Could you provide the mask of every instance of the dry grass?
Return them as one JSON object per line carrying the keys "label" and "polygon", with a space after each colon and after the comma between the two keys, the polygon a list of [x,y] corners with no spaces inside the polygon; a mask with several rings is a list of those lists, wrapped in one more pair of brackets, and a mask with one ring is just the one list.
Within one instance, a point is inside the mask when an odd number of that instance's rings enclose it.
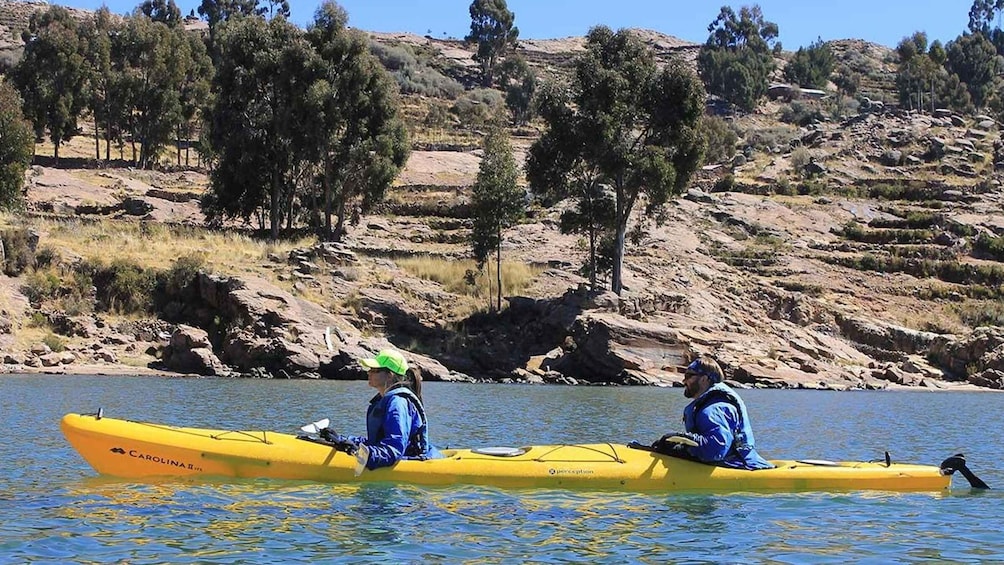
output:
{"label": "dry grass", "polygon": [[184,255],[199,254],[205,257],[206,266],[215,272],[230,274],[260,272],[260,265],[270,253],[287,254],[291,249],[313,245],[317,239],[312,236],[297,240],[272,243],[254,239],[241,233],[212,231],[197,227],[184,227],[128,221],[106,220],[96,222],[37,220],[34,227],[45,234],[44,241],[62,253],[69,253],[87,259],[101,259],[107,262],[122,259],[148,267],[163,269],[169,267],[175,259]]}
{"label": "dry grass", "polygon": [[[420,278],[433,281],[442,285],[446,291],[459,295],[477,298],[487,297],[489,280],[494,287],[496,277],[492,265],[486,265],[484,271],[478,271],[476,263],[472,260],[449,260],[426,256],[400,259],[395,262],[403,269]],[[544,269],[520,262],[502,261],[502,276],[503,296],[519,294],[531,284],[533,280]]]}

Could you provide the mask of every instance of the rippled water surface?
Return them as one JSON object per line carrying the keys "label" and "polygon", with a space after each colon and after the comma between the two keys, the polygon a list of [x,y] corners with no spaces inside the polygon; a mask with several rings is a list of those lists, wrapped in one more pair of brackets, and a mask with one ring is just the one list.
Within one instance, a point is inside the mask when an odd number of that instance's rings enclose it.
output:
{"label": "rippled water surface", "polygon": [[[62,414],[104,408],[107,416],[203,427],[274,429],[293,433],[300,424],[328,416],[345,433],[363,433],[365,406],[372,392],[364,383],[119,377],[0,376],[0,406],[7,428],[0,438],[0,562],[199,563],[327,561],[366,562],[569,562],[765,561],[801,563],[950,561],[989,562],[1004,560],[1004,491],[974,491],[958,476],[950,493],[648,494],[452,487],[432,488],[389,484],[339,485],[268,481],[202,481],[130,482],[97,476],[68,445],[57,428]],[[952,453],[965,452],[972,468],[990,485],[1004,487],[1002,448],[1004,396],[995,393],[742,391],[751,411],[761,452],[768,458],[877,459],[888,449],[894,460],[936,464]],[[439,446],[467,447],[543,443],[648,440],[678,428],[684,401],[682,389],[547,387],[429,383],[425,394],[434,440]]]}

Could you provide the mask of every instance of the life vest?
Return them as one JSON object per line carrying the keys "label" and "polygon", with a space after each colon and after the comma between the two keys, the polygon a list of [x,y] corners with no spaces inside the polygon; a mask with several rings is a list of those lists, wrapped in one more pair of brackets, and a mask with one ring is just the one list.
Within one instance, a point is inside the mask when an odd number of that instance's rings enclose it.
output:
{"label": "life vest", "polygon": [[[755,443],[752,429],[745,405],[739,396],[729,387],[722,383],[716,383],[703,394],[692,402],[692,409],[684,411],[684,424],[687,431],[696,431],[696,417],[703,409],[712,404],[720,402],[725,402],[734,406],[738,414],[738,421],[735,429],[731,430],[734,438],[726,459],[735,459],[748,462],[755,451]],[[758,460],[759,455],[755,455]]]}
{"label": "life vest", "polygon": [[[368,412],[368,418],[373,418],[377,420],[380,432],[382,433],[382,424],[386,407],[394,396],[400,396],[406,399],[416,410],[419,416],[420,422],[417,427],[413,424],[410,432],[408,444],[403,455],[408,458],[417,459],[423,459],[429,456],[428,421],[422,403],[410,388],[402,384],[387,391],[383,397],[376,395],[371,402],[371,406]],[[381,439],[371,437],[371,441]]]}

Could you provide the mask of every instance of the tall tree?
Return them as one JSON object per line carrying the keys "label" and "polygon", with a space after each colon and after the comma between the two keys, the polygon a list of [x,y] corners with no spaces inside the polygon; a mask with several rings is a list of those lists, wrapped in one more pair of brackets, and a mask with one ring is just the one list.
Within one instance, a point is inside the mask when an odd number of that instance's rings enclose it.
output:
{"label": "tall tree", "polygon": [[533,116],[533,100],[537,87],[537,78],[533,71],[522,57],[518,55],[507,57],[502,66],[501,83],[505,91],[505,102],[512,115],[514,125],[521,126],[526,124]]}
{"label": "tall tree", "polygon": [[1001,29],[1001,19],[1004,12],[1004,0],[974,0],[969,13],[969,22],[968,27],[970,32],[982,34],[992,42],[999,53],[1004,54],[1004,33]]}
{"label": "tall tree", "polygon": [[990,106],[999,98],[1004,84],[1001,78],[1004,73],[1004,60],[989,39],[981,33],[964,34],[949,42],[945,51],[944,66],[948,72],[956,74],[961,82],[965,84],[974,105],[978,108]]}
{"label": "tall tree", "polygon": [[311,128],[302,113],[309,107],[308,94],[317,72],[313,51],[298,28],[281,17],[267,22],[259,17],[237,18],[220,25],[218,37],[219,61],[214,81],[215,100],[207,118],[207,137],[217,159],[211,175],[211,188],[201,204],[211,223],[230,218],[239,218],[248,221],[257,214],[261,225],[267,219],[273,239],[278,238],[283,215],[289,217],[302,157],[300,151]]}
{"label": "tall tree", "polygon": [[516,45],[519,31],[514,25],[515,15],[508,8],[505,0],[473,0],[469,8],[471,20],[470,32],[464,40],[470,43],[477,43],[478,49],[473,58],[480,64],[483,86],[493,85],[496,67]]}
{"label": "tall tree", "polygon": [[195,133],[198,124],[201,120],[201,113],[210,100],[211,90],[211,80],[215,72],[205,44],[200,37],[194,34],[185,33],[182,38],[187,44],[188,52],[190,56],[189,63],[186,67],[179,90],[180,120],[176,127],[176,137],[178,141],[177,152],[177,163],[181,166],[181,156],[182,140],[186,141],[186,153],[185,164],[188,164],[188,148]]}
{"label": "tall tree", "polygon": [[17,92],[7,81],[0,77],[0,208],[9,210],[19,208],[22,203],[22,189],[24,182],[24,175],[31,162],[34,150],[34,141],[31,125],[22,114],[21,99]]}
{"label": "tall tree", "polygon": [[709,37],[699,52],[697,60],[699,73],[709,93],[719,96],[743,111],[752,111],[767,92],[769,78],[774,69],[772,45],[778,34],[778,25],[765,20],[759,6],[742,7],[738,15],[729,6],[722,7],[719,15],[708,27]]}
{"label": "tall tree", "polygon": [[825,88],[835,65],[835,59],[828,44],[819,38],[807,48],[800,47],[784,70],[785,79],[799,86],[815,88]]}
{"label": "tall tree", "polygon": [[13,78],[23,98],[26,116],[32,121],[36,136],[41,139],[47,129],[54,146],[54,157],[58,162],[60,144],[74,137],[78,131],[77,120],[87,101],[86,85],[87,69],[84,57],[85,47],[77,29],[77,24],[66,9],[59,6],[51,6],[48,10],[34,13],[30,17],[28,30],[23,32],[22,38],[25,42],[24,56],[14,71]]}
{"label": "tall tree", "polygon": [[[490,129],[484,140],[484,151],[476,181],[473,187],[471,201],[473,212],[472,246],[479,268],[485,264],[494,250],[496,256],[497,298],[496,310],[501,310],[502,281],[501,260],[501,249],[504,230],[514,225],[525,212],[525,193],[517,184],[518,170],[508,135],[504,129],[496,125]],[[491,283],[489,283],[489,302],[491,299]]]}
{"label": "tall tree", "polygon": [[87,67],[89,90],[88,106],[94,122],[95,159],[101,160],[100,143],[100,127],[105,126],[106,157],[110,150],[110,114],[111,92],[114,82],[112,62],[112,38],[116,33],[110,11],[104,5],[94,13],[94,18],[81,23],[81,33],[87,46],[85,50]]}
{"label": "tall tree", "polygon": [[122,32],[133,90],[131,115],[133,137],[142,143],[136,165],[145,168],[153,166],[183,120],[182,92],[190,72],[197,68],[201,69],[200,81],[209,80],[205,73],[209,67],[202,60],[198,66],[193,48],[203,52],[200,46],[190,40],[188,33],[179,27],[172,28],[163,23],[153,21],[138,11],[127,19]]}
{"label": "tall tree", "polygon": [[911,36],[903,39],[897,46],[896,51],[899,58],[896,80],[901,106],[918,109],[949,108],[962,112],[971,111],[973,107],[969,92],[956,74],[949,72],[935,60],[943,55],[936,48],[934,58],[929,50],[925,32],[916,32]]}
{"label": "tall tree", "polygon": [[181,13],[174,0],[144,0],[138,7],[139,11],[153,21],[162,23],[170,27],[178,27],[182,22]]}
{"label": "tall tree", "polygon": [[614,199],[602,182],[604,178],[599,162],[582,149],[583,140],[587,139],[592,125],[587,118],[574,112],[569,94],[554,84],[544,84],[539,94],[538,101],[541,116],[548,125],[548,130],[530,149],[525,168],[531,188],[548,205],[570,196],[577,201],[576,208],[561,216],[561,230],[566,233],[585,232],[589,242],[589,258],[587,268],[591,289],[596,290],[599,267],[598,253],[602,235],[615,232]]}
{"label": "tall tree", "polygon": [[209,29],[208,47],[216,63],[216,39],[218,25],[235,17],[255,15],[259,14],[258,0],[202,0],[197,10],[199,15],[207,21]]}
{"label": "tall tree", "polygon": [[[623,288],[623,259],[627,226],[633,208],[642,195],[646,195],[649,212],[664,204],[669,197],[682,191],[700,162],[703,149],[698,123],[704,109],[705,95],[697,76],[676,63],[659,69],[650,50],[629,30],[614,32],[603,26],[591,29],[587,37],[586,52],[577,61],[567,105],[562,103],[562,96],[542,97],[542,116],[549,127],[531,149],[527,165],[528,175],[535,190],[550,192],[573,186],[568,177],[575,175],[609,185],[614,193],[615,246],[611,282],[612,290],[619,294]],[[558,107],[544,110],[549,105]]]}
{"label": "tall tree", "polygon": [[[409,152],[407,132],[399,113],[399,102],[395,82],[370,52],[367,38],[359,32],[346,29],[347,15],[335,2],[327,1],[318,9],[307,36],[320,58],[320,77],[312,87],[311,97],[316,113],[304,125],[313,128],[314,145],[320,149],[319,159],[323,168],[324,216],[326,234],[338,241],[343,235],[348,205],[357,202],[362,210],[367,210],[382,199],[385,192],[406,162]],[[331,218],[334,213],[338,217],[337,224],[332,233]]]}

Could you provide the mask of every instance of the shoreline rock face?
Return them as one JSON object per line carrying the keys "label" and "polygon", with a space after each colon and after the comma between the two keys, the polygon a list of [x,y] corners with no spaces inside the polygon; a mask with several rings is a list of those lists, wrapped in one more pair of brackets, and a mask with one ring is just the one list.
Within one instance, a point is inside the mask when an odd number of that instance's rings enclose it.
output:
{"label": "shoreline rock face", "polygon": [[[998,284],[936,277],[931,263],[990,266],[1004,262],[975,251],[980,238],[1004,233],[1004,148],[998,124],[987,116],[965,116],[946,110],[912,112],[878,101],[896,98],[872,77],[846,119],[827,115],[801,127],[782,117],[797,107],[770,100],[753,114],[729,116],[745,135],[734,154],[701,170],[681,197],[670,200],[657,218],[646,215],[640,202],[630,221],[631,241],[624,256],[625,293],[587,292],[581,271],[588,254],[582,236],[558,230],[568,201],[533,213],[505,235],[504,260],[542,268],[500,314],[452,307],[472,297],[404,268],[401,259],[432,258],[449,263],[470,258],[469,188],[478,174],[480,133],[457,123],[458,142],[417,142],[388,199],[349,227],[344,243],[324,242],[287,252],[268,252],[229,276],[201,273],[158,307],[157,319],[109,322],[103,315],[64,311],[30,303],[22,289],[27,275],[0,276],[0,339],[5,371],[150,370],[147,364],[177,373],[278,378],[363,379],[358,360],[390,345],[403,349],[428,380],[599,385],[677,385],[681,368],[693,355],[712,354],[724,365],[729,382],[746,387],[846,389],[1004,387],[1004,335],[999,327],[979,328],[959,314],[963,306],[993,311]],[[65,144],[59,166],[40,153],[27,178],[27,216],[75,225],[106,222],[169,226],[202,226],[198,200],[209,180],[202,169],[143,171],[93,161],[93,140],[80,136]],[[520,51],[541,77],[564,77],[585,42],[580,38],[526,41]],[[471,51],[460,42],[400,34],[370,33],[372,40],[416,47],[440,69],[448,62],[471,68]],[[891,50],[855,40],[829,41],[838,57],[866,58],[894,89]],[[691,63],[700,46],[642,30],[641,36],[663,62],[681,56]],[[513,135],[519,160],[538,131],[532,123]],[[15,257],[25,245],[7,245],[0,229],[0,263]],[[39,233],[27,234],[31,254],[39,248]],[[43,4],[19,4],[21,19]],[[425,97],[411,97],[418,115],[427,107]],[[60,249],[67,269],[73,266],[72,251]],[[52,234],[41,234],[41,249],[50,244]]]}

